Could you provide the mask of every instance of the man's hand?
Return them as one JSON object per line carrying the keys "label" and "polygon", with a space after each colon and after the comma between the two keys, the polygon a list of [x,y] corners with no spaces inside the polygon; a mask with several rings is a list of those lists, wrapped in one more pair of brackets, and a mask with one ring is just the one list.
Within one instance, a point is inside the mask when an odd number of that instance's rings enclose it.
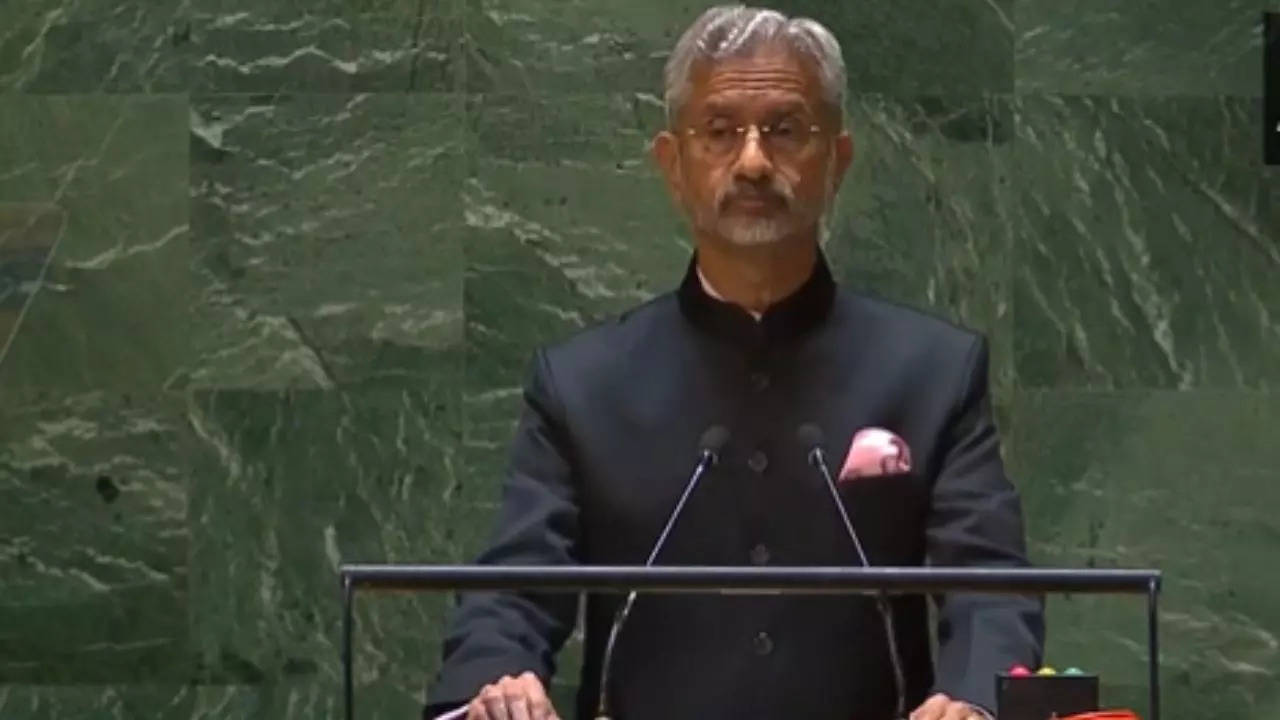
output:
{"label": "man's hand", "polygon": [[981,710],[965,702],[953,700],[945,694],[935,694],[927,700],[909,716],[909,720],[990,720],[988,715]]}
{"label": "man's hand", "polygon": [[494,683],[484,686],[467,707],[466,720],[559,720],[540,680],[532,672],[525,672],[518,677],[506,676]]}

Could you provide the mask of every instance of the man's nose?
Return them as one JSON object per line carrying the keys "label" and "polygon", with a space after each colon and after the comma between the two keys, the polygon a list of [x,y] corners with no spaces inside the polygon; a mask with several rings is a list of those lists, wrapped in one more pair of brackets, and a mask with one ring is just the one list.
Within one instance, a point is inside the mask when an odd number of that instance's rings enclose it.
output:
{"label": "man's nose", "polygon": [[752,126],[747,129],[735,166],[735,174],[740,178],[754,181],[767,178],[772,171],[772,164],[764,149],[762,136],[756,126]]}

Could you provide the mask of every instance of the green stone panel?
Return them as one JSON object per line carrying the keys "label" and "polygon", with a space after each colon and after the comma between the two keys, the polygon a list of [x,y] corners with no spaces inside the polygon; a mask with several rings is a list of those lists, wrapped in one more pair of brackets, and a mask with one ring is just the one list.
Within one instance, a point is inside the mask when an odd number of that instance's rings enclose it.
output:
{"label": "green stone panel", "polygon": [[0,363],[2,363],[12,340],[21,326],[31,301],[47,274],[55,250],[65,228],[66,216],[57,206],[38,203],[0,203]]}
{"label": "green stone panel", "polygon": [[314,11],[302,12],[248,11],[206,16],[196,15],[182,28],[190,45],[181,49],[184,62],[173,81],[194,92],[388,92],[407,91],[452,92],[460,86],[463,70],[455,41],[461,29],[460,16],[451,11],[445,15],[428,14],[417,8],[395,13],[360,16],[336,7],[333,15]]}
{"label": "green stone panel", "polygon": [[1280,265],[1274,218],[1268,209],[1272,179],[1265,177],[1258,160],[1260,102],[1241,99],[1113,99],[1048,97],[1020,97],[1014,170],[1020,181],[1009,202],[1016,239],[1015,350],[1019,382],[1028,387],[1156,388],[1274,388],[1280,379],[1280,366],[1273,360],[1280,351],[1280,285],[1274,281]]}
{"label": "green stone panel", "polygon": [[282,388],[370,385],[399,387],[428,381],[429,358],[462,340],[462,247],[457,195],[463,172],[462,101],[457,95],[361,94],[271,96],[204,96],[195,98],[191,121],[191,206],[203,332],[197,343],[199,358],[182,381],[196,387]]}
{"label": "green stone panel", "polygon": [[[423,361],[430,380],[411,390],[365,389],[357,391],[197,392],[191,420],[204,444],[218,456],[193,482],[191,501],[191,582],[193,642],[204,684],[248,684],[271,696],[259,700],[272,710],[262,717],[296,717],[303,706],[319,717],[340,716],[340,600],[337,567],[344,562],[450,563],[464,560],[458,528],[466,527],[475,508],[460,493],[461,394],[462,356],[454,350]],[[429,674],[438,660],[447,596],[427,593],[391,595],[357,594],[356,660],[358,693],[389,716],[406,716],[420,700]]]}
{"label": "green stone panel", "polygon": [[930,312],[986,334],[990,343],[992,384],[1001,421],[1006,419],[1009,394],[1015,381],[1012,354],[1009,252],[1013,242],[1005,200],[1010,191],[1013,121],[1011,105],[1006,95],[980,98],[857,95],[848,106],[848,123],[855,155],[829,223],[830,233],[827,248],[839,280],[849,287]]}
{"label": "green stone panel", "polygon": [[75,92],[147,92],[157,88],[157,80],[176,75],[174,45],[181,32],[176,16],[178,0],[9,0],[0,11],[0,91]]}
{"label": "green stone panel", "polygon": [[268,12],[283,16],[324,15],[338,17],[368,14],[438,15],[460,5],[463,0],[187,0],[187,7],[198,14],[223,15],[250,14]]}
{"label": "green stone panel", "polygon": [[187,481],[200,448],[194,442],[181,404],[99,392],[83,394],[52,393],[36,402],[0,404],[0,585],[6,589],[0,602],[0,683],[183,682],[190,674],[188,646],[188,576]]}
{"label": "green stone panel", "polygon": [[[475,0],[465,15],[467,86],[469,92],[641,92],[662,96],[662,67],[678,37],[706,6],[668,0],[637,2],[630,0]],[[1009,92],[1013,89],[1013,0],[959,0],[941,4],[924,0],[877,0],[855,3],[833,3],[822,0],[787,0],[770,5],[789,15],[808,15],[827,25],[841,42],[851,87],[859,92],[914,93],[959,93]]]}
{"label": "green stone panel", "polygon": [[[255,685],[211,685],[207,686],[148,684],[114,685],[48,685],[0,686],[0,715],[7,720],[232,720],[345,720],[339,677],[335,676],[321,679],[271,679]],[[361,686],[356,695],[356,716],[362,720],[403,720],[416,717],[421,707],[421,698],[395,689],[385,690],[377,686]],[[372,604],[381,605],[388,601],[374,598]]]}
{"label": "green stone panel", "polygon": [[[1280,702],[1274,669],[1280,665],[1280,609],[1275,605],[1274,549],[1280,528],[1273,510],[1280,501],[1280,487],[1273,480],[1280,458],[1274,429],[1280,421],[1280,397],[1246,392],[1186,391],[1082,392],[1065,390],[1020,393],[1016,406],[1012,469],[1023,494],[1032,559],[1036,564],[1071,567],[1156,567],[1165,573],[1160,619],[1163,698],[1169,717],[1208,717],[1217,720],[1255,720],[1272,717]],[[1145,714],[1146,652],[1145,601],[1140,597],[1075,596],[1050,598],[1047,661],[1059,668],[1073,665],[1102,673],[1106,703],[1131,706]]]}
{"label": "green stone panel", "polygon": [[1276,3],[1259,0],[1214,0],[1194,2],[1114,2],[1110,0],[1081,0],[1073,2],[1054,0],[1016,0],[1015,72],[1017,92],[1141,96],[1221,96],[1259,97],[1262,89],[1262,9]]}
{"label": "green stone panel", "polygon": [[[204,691],[179,685],[149,684],[87,685],[0,685],[0,715],[7,720],[111,720],[119,718],[145,718],[157,720],[192,720],[215,717],[197,712],[197,697]],[[219,718],[247,718],[251,715],[220,715]]]}
{"label": "green stone panel", "polygon": [[460,87],[463,69],[458,39],[463,25],[458,2],[379,2],[348,4],[334,1],[322,4],[219,2],[178,3],[174,0],[109,2],[101,0],[21,0],[18,7],[4,10],[7,21],[0,30],[0,89],[42,93],[139,92],[296,92],[453,91]]}
{"label": "green stone panel", "polygon": [[5,204],[0,253],[0,277],[18,279],[3,306],[22,304],[21,328],[11,318],[4,339],[9,346],[0,359],[0,397],[15,398],[39,392],[74,394],[95,391],[156,391],[163,387],[188,358],[191,295],[187,181],[187,103],[179,97],[47,97],[7,96],[0,107],[0,202]]}

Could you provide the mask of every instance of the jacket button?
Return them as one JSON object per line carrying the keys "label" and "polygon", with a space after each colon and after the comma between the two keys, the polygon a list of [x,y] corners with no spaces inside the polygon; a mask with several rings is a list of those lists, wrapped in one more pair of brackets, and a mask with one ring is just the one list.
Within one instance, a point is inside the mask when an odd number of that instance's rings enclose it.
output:
{"label": "jacket button", "polygon": [[770,382],[769,375],[763,372],[753,372],[750,377],[750,384],[753,390],[757,392],[762,392],[769,388]]}
{"label": "jacket button", "polygon": [[763,473],[768,465],[768,459],[763,451],[756,451],[748,458],[748,465],[751,470],[757,473]]}
{"label": "jacket button", "polygon": [[762,656],[768,655],[773,651],[774,645],[771,636],[766,632],[762,631],[757,634],[753,640],[753,648],[757,655]]}
{"label": "jacket button", "polygon": [[766,565],[770,559],[770,554],[768,549],[764,544],[760,543],[754,546],[750,552],[750,560],[752,564],[759,566]]}

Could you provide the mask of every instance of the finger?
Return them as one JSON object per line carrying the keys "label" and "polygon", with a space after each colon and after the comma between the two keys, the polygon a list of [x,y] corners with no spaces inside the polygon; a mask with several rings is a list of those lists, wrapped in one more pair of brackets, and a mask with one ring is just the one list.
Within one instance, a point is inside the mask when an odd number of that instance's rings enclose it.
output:
{"label": "finger", "polygon": [[468,704],[468,708],[466,720],[491,720],[482,702],[478,697]]}
{"label": "finger", "polygon": [[968,704],[960,702],[953,702],[948,705],[945,712],[942,717],[942,720],[969,720],[974,717],[972,709]]}
{"label": "finger", "polygon": [[534,720],[549,720],[555,717],[555,711],[540,679],[531,672],[526,672],[519,677],[529,702],[530,717]]}
{"label": "finger", "polygon": [[944,694],[935,694],[929,698],[922,704],[909,716],[909,720],[941,720],[949,702],[950,698]]}
{"label": "finger", "polygon": [[527,697],[523,694],[508,693],[507,698],[507,707],[510,712],[511,720],[531,720],[530,704]]}
{"label": "finger", "polygon": [[499,698],[495,700],[486,700],[484,706],[490,720],[512,720],[507,710],[505,699]]}
{"label": "finger", "polygon": [[502,692],[497,685],[491,685],[485,687],[480,696],[480,701],[489,717],[488,720],[511,720],[507,711],[505,698]]}

